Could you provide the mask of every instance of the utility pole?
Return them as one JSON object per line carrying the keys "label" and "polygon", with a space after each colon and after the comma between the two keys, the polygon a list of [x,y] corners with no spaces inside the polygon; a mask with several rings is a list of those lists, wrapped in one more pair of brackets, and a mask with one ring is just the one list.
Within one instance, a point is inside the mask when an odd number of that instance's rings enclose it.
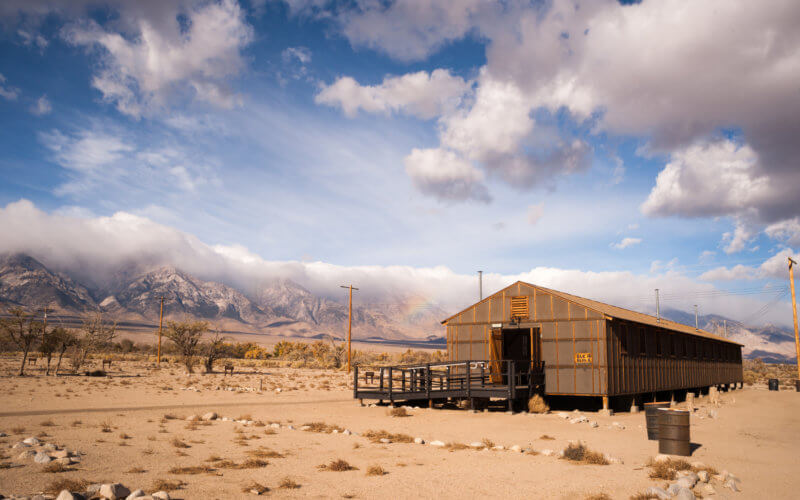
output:
{"label": "utility pole", "polygon": [[699,330],[698,323],[698,307],[695,303],[694,307],[695,313],[695,330],[697,331]]}
{"label": "utility pole", "polygon": [[164,296],[159,297],[160,301],[160,317],[159,322],[158,345],[158,349],[157,360],[160,365],[161,361],[161,342],[162,338],[163,316],[163,312]]}
{"label": "utility pole", "polygon": [[656,308],[656,312],[657,322],[660,322],[660,315],[659,296],[659,289],[655,289]]}
{"label": "utility pole", "polygon": [[483,296],[482,295],[482,271],[480,270],[478,271],[479,279],[479,300],[482,300]]}
{"label": "utility pole", "polygon": [[352,285],[340,286],[342,288],[349,289],[349,302],[348,325],[348,335],[347,339],[348,351],[348,358],[347,362],[348,372],[349,374],[351,370],[351,340],[352,318],[352,294],[353,290],[359,290],[358,288],[354,288]]}
{"label": "utility pole", "polygon": [[724,328],[724,337],[727,338],[727,320],[725,319],[723,320]]}
{"label": "utility pole", "polygon": [[[800,380],[800,339],[798,335],[798,321],[796,305],[795,289],[793,275],[793,264],[798,264],[790,256],[788,260],[790,280],[792,300],[792,307],[796,347],[798,370],[798,380]],[[800,390],[800,385],[797,385],[797,390]]]}

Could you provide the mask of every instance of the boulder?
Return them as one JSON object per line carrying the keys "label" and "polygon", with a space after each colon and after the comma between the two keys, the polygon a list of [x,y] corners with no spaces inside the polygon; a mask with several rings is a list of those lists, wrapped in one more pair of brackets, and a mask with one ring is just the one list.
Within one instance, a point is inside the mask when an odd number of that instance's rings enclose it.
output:
{"label": "boulder", "polygon": [[645,490],[644,494],[649,497],[655,497],[661,500],[669,500],[671,497],[671,495],[661,488],[653,486]]}
{"label": "boulder", "polygon": [[202,418],[203,421],[211,421],[217,419],[218,416],[216,412],[210,412],[203,415]]}
{"label": "boulder", "polygon": [[23,440],[23,443],[28,445],[31,446],[35,446],[41,444],[40,440],[34,437],[30,437]]}
{"label": "boulder", "polygon": [[52,453],[51,454],[52,458],[59,459],[61,458],[65,458],[69,457],[69,451],[67,450],[59,450]]}
{"label": "boulder", "polygon": [[699,489],[700,493],[704,496],[711,496],[716,494],[716,491],[714,487],[710,484],[703,484]]}
{"label": "boulder", "polygon": [[52,460],[49,455],[43,452],[37,452],[35,456],[34,457],[34,461],[37,463],[42,464],[46,464],[52,461]]}
{"label": "boulder", "polygon": [[170,498],[169,494],[165,491],[159,491],[157,492],[151,494],[151,495],[153,499],[160,500],[170,500]]}
{"label": "boulder", "polygon": [[80,500],[84,499],[82,495],[74,494],[71,492],[67,490],[62,490],[56,498],[56,500]]}
{"label": "boulder", "polygon": [[131,493],[129,489],[119,483],[106,483],[101,486],[99,491],[100,496],[104,497],[110,500],[117,500],[125,498]]}
{"label": "boulder", "polygon": [[126,497],[126,500],[131,500],[136,498],[140,498],[146,496],[145,492],[141,489],[137,489],[131,493]]}
{"label": "boulder", "polygon": [[12,449],[28,448],[31,446],[23,442],[18,442],[12,446]]}

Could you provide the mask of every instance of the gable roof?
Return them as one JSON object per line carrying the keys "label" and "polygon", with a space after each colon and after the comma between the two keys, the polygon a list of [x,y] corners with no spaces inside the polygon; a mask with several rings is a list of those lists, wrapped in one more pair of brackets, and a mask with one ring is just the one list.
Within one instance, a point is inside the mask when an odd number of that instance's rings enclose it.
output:
{"label": "gable roof", "polygon": [[610,317],[649,325],[678,332],[738,345],[741,344],[701,329],[696,329],[690,326],[638,312],[570,294],[520,281],[504,288],[480,301],[451,316],[441,323],[445,324],[453,318],[487,300],[518,284],[537,289],[598,312]]}

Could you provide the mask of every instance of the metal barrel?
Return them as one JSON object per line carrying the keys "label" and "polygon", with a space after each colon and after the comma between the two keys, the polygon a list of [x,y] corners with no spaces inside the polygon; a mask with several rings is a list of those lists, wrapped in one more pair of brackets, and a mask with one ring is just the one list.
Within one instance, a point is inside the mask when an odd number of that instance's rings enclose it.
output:
{"label": "metal barrel", "polygon": [[796,392],[800,392],[800,379],[796,379],[795,382],[796,388]]}
{"label": "metal barrel", "polygon": [[779,389],[779,380],[774,378],[768,380],[768,385],[769,391],[778,391]]}
{"label": "metal barrel", "polygon": [[646,424],[648,440],[658,440],[658,410],[661,408],[669,408],[670,404],[669,402],[653,402],[649,403],[645,403],[644,406],[645,410]]}
{"label": "metal barrel", "polygon": [[666,408],[658,409],[659,441],[659,453],[670,455],[691,456],[690,441],[690,411],[678,410]]}

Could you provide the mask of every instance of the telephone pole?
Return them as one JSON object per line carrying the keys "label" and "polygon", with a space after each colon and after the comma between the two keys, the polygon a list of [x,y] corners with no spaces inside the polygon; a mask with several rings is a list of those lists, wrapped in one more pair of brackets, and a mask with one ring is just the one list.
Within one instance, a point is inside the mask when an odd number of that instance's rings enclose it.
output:
{"label": "telephone pole", "polygon": [[348,374],[351,370],[351,340],[352,318],[352,294],[353,290],[359,290],[358,288],[354,288],[352,285],[340,286],[342,288],[349,289],[349,302],[348,325],[348,335],[347,339],[348,353],[347,368],[348,366]]}
{"label": "telephone pole", "polygon": [[[798,264],[789,256],[788,261],[790,280],[790,284],[792,299],[792,307],[796,348],[798,371],[798,380],[800,380],[800,339],[798,335],[798,321],[796,305],[795,289],[793,275],[793,264]],[[800,391],[800,385],[797,385],[796,389]]]}
{"label": "telephone pole", "polygon": [[157,361],[160,365],[161,359],[161,342],[162,338],[163,316],[163,312],[164,296],[159,297],[160,301],[160,317],[159,321],[158,344],[158,348]]}
{"label": "telephone pole", "polygon": [[656,314],[657,322],[660,322],[660,315],[659,294],[659,289],[655,289],[656,309]]}
{"label": "telephone pole", "polygon": [[698,325],[698,306],[696,305],[694,305],[695,315],[695,330],[697,331],[699,330]]}
{"label": "telephone pole", "polygon": [[480,270],[478,271],[479,279],[479,300],[482,300],[483,297],[482,292],[482,271]]}

